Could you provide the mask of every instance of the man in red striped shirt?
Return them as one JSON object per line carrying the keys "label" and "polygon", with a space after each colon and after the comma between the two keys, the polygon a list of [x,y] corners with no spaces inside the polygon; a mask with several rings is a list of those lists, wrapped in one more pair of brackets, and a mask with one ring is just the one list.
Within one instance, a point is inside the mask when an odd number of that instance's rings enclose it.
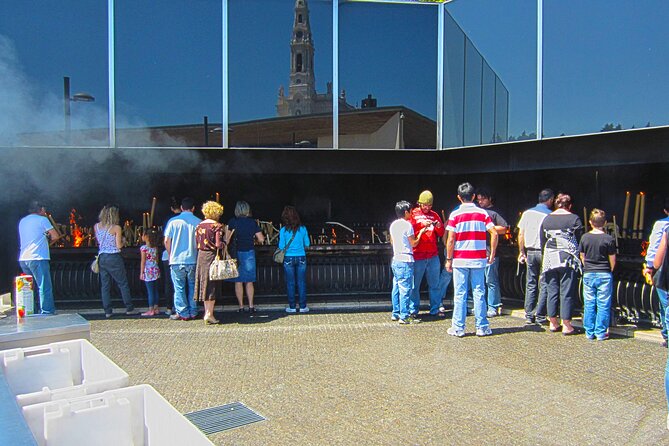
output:
{"label": "man in red striped shirt", "polygon": [[[447,249],[446,270],[453,273],[454,295],[454,307],[451,328],[446,332],[450,335],[460,337],[465,336],[466,306],[468,292],[471,286],[473,296],[477,336],[486,336],[492,334],[487,317],[487,303],[485,297],[485,267],[494,261],[498,238],[493,222],[487,212],[474,204],[475,188],[469,183],[464,183],[458,186],[458,198],[462,205],[450,214],[446,228],[448,232]],[[486,232],[490,233],[490,255],[486,249]]]}

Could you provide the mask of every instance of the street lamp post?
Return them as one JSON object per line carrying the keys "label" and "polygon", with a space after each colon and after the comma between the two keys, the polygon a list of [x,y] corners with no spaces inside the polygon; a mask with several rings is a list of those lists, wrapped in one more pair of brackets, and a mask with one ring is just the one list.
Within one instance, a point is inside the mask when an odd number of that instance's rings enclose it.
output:
{"label": "street lamp post", "polygon": [[70,136],[71,126],[71,113],[70,102],[92,102],[96,99],[91,95],[87,93],[77,93],[72,96],[70,94],[70,77],[65,76],[63,79],[63,100],[64,110],[65,130],[68,140]]}

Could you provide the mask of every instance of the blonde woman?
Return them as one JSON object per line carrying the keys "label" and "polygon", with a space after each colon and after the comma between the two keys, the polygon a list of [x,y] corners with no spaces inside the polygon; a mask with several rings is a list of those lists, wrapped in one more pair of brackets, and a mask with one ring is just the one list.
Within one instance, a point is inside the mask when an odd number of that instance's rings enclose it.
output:
{"label": "blonde woman", "polygon": [[196,270],[195,288],[194,297],[195,301],[200,301],[204,302],[205,311],[204,320],[206,325],[219,323],[214,316],[215,299],[221,295],[221,281],[209,281],[209,269],[211,264],[215,258],[217,249],[223,248],[224,244],[224,226],[218,222],[225,208],[222,205],[214,201],[208,201],[202,205],[202,212],[205,219],[197,225],[195,233],[196,243],[198,251]]}
{"label": "blonde woman", "polygon": [[[231,240],[231,246],[236,246],[236,256],[238,260],[239,268],[239,277],[229,280],[235,283],[235,292],[239,307],[239,313],[244,311],[243,301],[244,291],[246,291],[249,305],[247,310],[251,313],[255,313],[256,309],[254,305],[254,283],[256,280],[256,260],[254,246],[255,239],[262,244],[265,239],[260,227],[256,221],[251,218],[251,209],[249,204],[244,201],[237,201],[235,208],[235,217],[228,222],[228,232],[226,238]],[[235,230],[231,238],[230,235],[230,230]]]}
{"label": "blonde woman", "polygon": [[99,270],[103,308],[107,318],[112,317],[113,311],[110,295],[112,280],[116,283],[120,290],[123,301],[126,307],[126,315],[132,315],[137,314],[133,305],[124,262],[120,252],[123,245],[122,229],[119,225],[119,210],[117,206],[111,205],[105,205],[99,215],[99,222],[94,226],[95,234],[99,248]]}

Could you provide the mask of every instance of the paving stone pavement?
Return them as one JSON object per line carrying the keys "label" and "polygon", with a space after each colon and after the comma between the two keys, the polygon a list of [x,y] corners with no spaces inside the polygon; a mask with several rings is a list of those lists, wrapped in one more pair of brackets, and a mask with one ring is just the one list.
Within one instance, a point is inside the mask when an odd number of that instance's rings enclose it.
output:
{"label": "paving stone pavement", "polygon": [[492,319],[493,336],[482,338],[474,336],[474,318],[468,318],[467,337],[457,339],[446,334],[450,318],[405,327],[390,321],[388,312],[320,312],[292,315],[270,310],[253,317],[228,312],[220,314],[221,326],[205,326],[201,320],[185,322],[159,318],[148,320],[135,317],[91,318],[91,339],[94,345],[129,373],[132,384],[150,383],[182,414],[239,400],[269,420],[212,435],[208,438],[219,445],[466,445],[470,444],[521,445],[623,445],[669,444],[669,432],[666,427],[667,405],[664,395],[664,370],[667,352],[656,344],[617,336],[605,342],[588,341],[584,335],[564,336],[536,327],[524,327],[521,319],[505,316]]}

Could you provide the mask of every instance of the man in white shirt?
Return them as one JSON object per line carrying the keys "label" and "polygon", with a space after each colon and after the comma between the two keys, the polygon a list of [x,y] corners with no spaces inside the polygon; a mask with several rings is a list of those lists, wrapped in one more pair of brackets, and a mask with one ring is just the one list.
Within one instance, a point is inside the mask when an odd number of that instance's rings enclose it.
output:
{"label": "man in white shirt", "polygon": [[19,264],[24,274],[31,275],[38,289],[40,314],[55,314],[55,308],[50,271],[50,259],[49,244],[59,239],[59,235],[47,217],[45,205],[38,201],[32,201],[27,212],[31,213],[19,221],[19,228],[20,247]]}
{"label": "man in white shirt", "polygon": [[518,241],[519,254],[518,263],[526,263],[526,277],[525,308],[526,324],[546,323],[546,291],[544,279],[541,274],[542,256],[540,237],[540,228],[544,219],[552,210],[555,195],[551,189],[545,189],[540,192],[537,206],[524,211],[517,226],[519,228]]}
{"label": "man in white shirt", "polygon": [[393,274],[393,285],[391,295],[393,309],[391,318],[392,322],[399,320],[400,325],[420,323],[419,319],[409,317],[409,303],[414,286],[414,264],[413,249],[418,243],[420,237],[429,227],[423,227],[415,237],[413,227],[410,222],[411,216],[411,204],[406,201],[396,202],[395,211],[397,218],[390,226],[389,230],[393,249],[393,256],[391,267]]}

